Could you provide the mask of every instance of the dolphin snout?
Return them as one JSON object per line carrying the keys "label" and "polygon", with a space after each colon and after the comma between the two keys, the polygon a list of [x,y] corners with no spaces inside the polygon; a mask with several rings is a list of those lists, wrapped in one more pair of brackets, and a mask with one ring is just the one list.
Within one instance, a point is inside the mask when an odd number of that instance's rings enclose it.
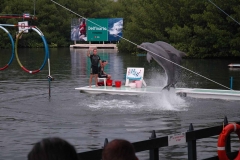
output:
{"label": "dolphin snout", "polygon": [[143,45],[137,45],[137,48],[141,49],[146,50],[145,46]]}
{"label": "dolphin snout", "polygon": [[146,47],[144,45],[140,44],[141,45],[137,45],[137,48],[144,49]]}

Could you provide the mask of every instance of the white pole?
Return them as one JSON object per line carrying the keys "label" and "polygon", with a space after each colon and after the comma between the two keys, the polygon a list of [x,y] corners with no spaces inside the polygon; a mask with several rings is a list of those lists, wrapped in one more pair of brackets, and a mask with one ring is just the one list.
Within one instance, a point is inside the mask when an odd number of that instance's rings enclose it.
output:
{"label": "white pole", "polygon": [[48,63],[49,75],[50,77],[50,59],[48,57]]}

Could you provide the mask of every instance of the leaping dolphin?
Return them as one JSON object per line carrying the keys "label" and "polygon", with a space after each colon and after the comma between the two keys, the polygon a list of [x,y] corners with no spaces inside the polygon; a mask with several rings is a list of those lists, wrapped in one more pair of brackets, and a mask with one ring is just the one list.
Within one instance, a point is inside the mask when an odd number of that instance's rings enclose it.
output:
{"label": "leaping dolphin", "polygon": [[[163,48],[165,51],[171,55],[170,58],[171,56],[170,60],[175,63],[179,65],[181,64],[182,58],[183,57],[187,56],[186,55],[185,53],[176,49],[171,45],[165,42],[161,41],[157,41],[153,43],[156,44]],[[180,67],[174,64],[175,80],[177,84],[177,81],[179,77],[181,72]]]}
{"label": "leaping dolphin", "polygon": [[170,89],[170,87],[175,87],[176,82],[177,84],[177,79],[179,75],[179,66],[176,65],[176,64],[180,65],[182,57],[186,55],[186,54],[182,52],[177,50],[172,46],[166,42],[158,41],[154,43],[145,42],[137,47],[147,51],[147,59],[149,63],[152,59],[153,58],[159,65],[163,67],[167,76],[167,85],[163,88],[166,89]]}

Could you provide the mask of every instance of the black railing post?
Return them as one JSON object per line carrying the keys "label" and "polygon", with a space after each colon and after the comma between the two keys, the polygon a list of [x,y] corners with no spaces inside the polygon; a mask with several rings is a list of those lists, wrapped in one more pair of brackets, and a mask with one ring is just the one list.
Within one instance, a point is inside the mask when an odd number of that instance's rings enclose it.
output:
{"label": "black railing post", "polygon": [[105,137],[103,149],[108,143],[108,139],[106,138]]}
{"label": "black railing post", "polygon": [[[159,160],[159,148],[155,148],[150,150],[149,151],[150,160]],[[150,138],[148,139],[155,139],[156,137],[156,135],[155,130],[153,130]]]}
{"label": "black railing post", "polygon": [[[196,151],[197,153],[196,148],[196,140],[191,140],[193,141],[189,141],[188,144],[188,160],[196,160],[197,159],[197,155]],[[194,129],[192,123],[191,123],[189,127],[188,133],[189,132],[194,131]]]}
{"label": "black railing post", "polygon": [[[231,136],[230,133],[226,140],[226,146],[225,147],[226,153],[230,153],[231,151]],[[224,120],[223,124],[224,122],[224,128],[227,124],[228,126],[228,120],[226,116],[225,115]]]}

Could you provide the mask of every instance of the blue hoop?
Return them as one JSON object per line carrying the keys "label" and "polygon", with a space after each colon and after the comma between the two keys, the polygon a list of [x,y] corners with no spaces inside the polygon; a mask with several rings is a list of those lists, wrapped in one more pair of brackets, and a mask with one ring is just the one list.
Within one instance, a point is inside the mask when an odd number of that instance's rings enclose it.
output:
{"label": "blue hoop", "polygon": [[14,43],[13,39],[11,35],[6,28],[5,28],[1,26],[0,27],[0,28],[4,30],[8,35],[11,41],[12,47],[12,55],[9,61],[4,67],[0,68],[0,70],[4,70],[5,69],[12,63],[14,56]]}

